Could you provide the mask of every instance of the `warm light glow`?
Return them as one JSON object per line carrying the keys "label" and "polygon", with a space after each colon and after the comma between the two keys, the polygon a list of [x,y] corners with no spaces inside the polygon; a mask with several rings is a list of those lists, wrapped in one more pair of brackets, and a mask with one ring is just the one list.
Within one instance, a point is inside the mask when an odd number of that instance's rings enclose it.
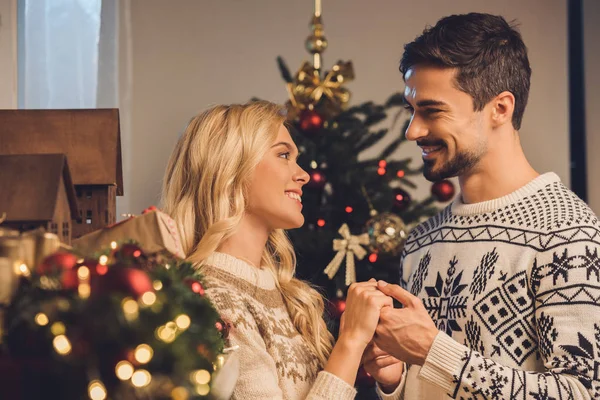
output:
{"label": "warm light glow", "polygon": [[312,160],[314,161],[311,161],[310,166],[312,169],[316,169],[318,165],[316,161]]}
{"label": "warm light glow", "polygon": [[91,292],[91,288],[89,284],[85,283],[82,283],[78,285],[78,293],[81,298],[86,299],[90,296]]}
{"label": "warm light glow", "polygon": [[149,306],[151,306],[156,300],[156,295],[152,292],[145,292],[141,297],[141,301],[144,305]]}
{"label": "warm light glow", "polygon": [[130,298],[125,298],[122,303],[122,307],[124,312],[125,318],[129,321],[135,320],[138,316],[139,308],[138,303],[134,300]]}
{"label": "warm light glow", "polygon": [[403,195],[399,194],[396,195],[396,200],[398,201],[402,201],[404,199]]}
{"label": "warm light glow", "polygon": [[320,219],[317,221],[317,225],[320,227],[321,227],[325,226],[325,221],[324,219]]}
{"label": "warm light glow", "polygon": [[113,241],[110,244],[111,249],[113,249],[113,250],[117,248],[117,242]]}
{"label": "warm light glow", "polygon": [[396,230],[395,228],[390,226],[390,227],[385,228],[385,233],[390,236],[394,236],[396,232]]}
{"label": "warm light glow", "polygon": [[174,341],[176,337],[176,331],[168,328],[165,326],[161,326],[156,330],[156,335],[158,338],[166,343],[170,343]]}
{"label": "warm light glow", "polygon": [[151,379],[151,375],[148,371],[144,370],[138,370],[133,373],[133,374],[131,378],[132,384],[137,387],[142,387],[146,386],[150,383]]}
{"label": "warm light glow", "polygon": [[26,264],[22,263],[18,265],[16,272],[19,276],[20,275],[27,277],[30,276],[30,271]]}
{"label": "warm light glow", "polygon": [[397,175],[400,179],[401,178],[405,176],[405,172],[403,170],[399,170],[397,173]]}
{"label": "warm light glow", "polygon": [[373,254],[370,254],[368,258],[371,263],[375,263],[377,261],[377,257],[378,258],[376,253],[371,253]]}
{"label": "warm light glow", "polygon": [[187,400],[189,397],[188,390],[183,387],[177,387],[172,390],[171,395],[172,399],[175,400]]}
{"label": "warm light glow", "polygon": [[191,322],[190,317],[184,314],[182,314],[177,317],[176,316],[175,322],[178,328],[182,330],[186,329],[190,326]]}
{"label": "warm light glow", "polygon": [[96,380],[90,383],[88,388],[88,392],[91,400],[102,400],[106,399],[107,395],[107,394],[106,390],[104,386],[100,381]]}
{"label": "warm light glow", "polygon": [[58,354],[65,355],[66,355],[70,353],[72,347],[70,342],[66,336],[64,335],[57,335],[53,340],[53,345]]}
{"label": "warm light glow", "polygon": [[165,269],[168,269],[166,270],[170,269],[170,265],[169,264],[165,264]]}
{"label": "warm light glow", "polygon": [[121,361],[116,365],[115,370],[116,375],[119,379],[124,381],[129,379],[132,377],[134,370],[132,364],[127,361]]}
{"label": "warm light glow", "polygon": [[157,291],[161,290],[163,286],[162,282],[158,280],[155,280],[153,283],[153,288]]}
{"label": "warm light glow", "polygon": [[201,385],[196,385],[196,388],[195,386],[196,391],[199,395],[203,396],[207,395],[210,391],[210,389],[209,385],[205,384]]}
{"label": "warm light glow", "polygon": [[378,167],[385,168],[387,166],[387,162],[384,160],[380,160],[378,164],[380,166]]}
{"label": "warm light glow", "polygon": [[202,369],[203,370],[199,370],[192,373],[192,382],[196,384],[201,385],[207,384],[210,382],[211,376],[210,372],[206,370]]}
{"label": "warm light glow", "polygon": [[386,169],[384,168],[380,168],[382,167],[378,168],[377,173],[380,175],[385,175],[386,171]]}
{"label": "warm light glow", "polygon": [[354,209],[350,206],[347,206],[345,209],[345,210],[347,213],[351,213],[353,210]]}
{"label": "warm light glow", "polygon": [[108,257],[105,255],[101,255],[99,259],[99,263],[102,265],[107,265],[108,261]]}
{"label": "warm light glow", "polygon": [[56,336],[65,334],[66,330],[65,325],[61,322],[56,322],[53,324],[52,325],[50,329],[51,329],[52,334]]}
{"label": "warm light glow", "polygon": [[47,325],[49,322],[49,320],[47,316],[43,313],[38,313],[35,317],[35,321],[38,325],[43,326]]}
{"label": "warm light glow", "polygon": [[89,279],[90,275],[90,271],[88,267],[84,266],[80,266],[77,271],[77,275],[80,280],[85,280]]}
{"label": "warm light glow", "polygon": [[148,363],[151,359],[153,355],[153,350],[149,345],[145,344],[140,344],[136,349],[134,355],[135,358],[139,363],[143,364]]}

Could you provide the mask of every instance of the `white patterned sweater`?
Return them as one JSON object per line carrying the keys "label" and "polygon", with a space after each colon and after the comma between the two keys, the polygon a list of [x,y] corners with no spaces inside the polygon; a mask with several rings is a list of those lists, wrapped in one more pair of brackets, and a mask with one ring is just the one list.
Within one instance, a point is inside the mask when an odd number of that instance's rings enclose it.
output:
{"label": "white patterned sweater", "polygon": [[498,199],[474,204],[464,204],[458,199],[440,213],[414,229],[406,242],[402,257],[400,283],[421,300],[440,331],[435,340],[423,366],[410,366],[399,388],[392,394],[379,396],[385,399],[425,400],[448,399],[549,399],[559,400],[600,398],[600,226],[597,218],[584,202],[562,184],[555,173],[545,173],[513,193]]}
{"label": "white patterned sweater", "polygon": [[199,267],[204,279],[206,294],[224,320],[232,324],[227,341],[230,346],[239,346],[240,366],[240,373],[232,396],[232,400],[349,400],[354,399],[356,392],[354,388],[338,377],[325,371],[319,371],[317,358],[293,324],[272,273],[267,268],[257,268],[239,259],[223,253],[214,253]]}

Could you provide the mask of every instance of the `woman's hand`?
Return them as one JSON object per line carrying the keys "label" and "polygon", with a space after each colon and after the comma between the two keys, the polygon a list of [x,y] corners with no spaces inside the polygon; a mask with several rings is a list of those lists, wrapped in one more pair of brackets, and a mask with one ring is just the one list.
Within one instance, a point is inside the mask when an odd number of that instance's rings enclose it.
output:
{"label": "woman's hand", "polygon": [[401,381],[404,369],[404,363],[380,349],[373,341],[367,347],[363,355],[362,361],[365,371],[369,373],[379,384],[382,390],[386,393],[392,393],[397,387]]}
{"label": "woman's hand", "polygon": [[346,303],[346,308],[341,318],[340,327],[339,341],[347,342],[352,346],[358,347],[362,352],[371,341],[378,323],[381,309],[387,306],[393,307],[393,299],[377,289],[377,283],[374,278],[366,282],[354,283],[349,287]]}

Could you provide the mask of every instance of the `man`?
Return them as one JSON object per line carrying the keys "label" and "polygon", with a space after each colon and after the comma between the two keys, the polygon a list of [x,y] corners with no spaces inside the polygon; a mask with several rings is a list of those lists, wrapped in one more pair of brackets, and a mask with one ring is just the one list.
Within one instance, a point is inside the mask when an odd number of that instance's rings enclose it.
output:
{"label": "man", "polygon": [[405,135],[422,149],[425,177],[432,181],[457,175],[462,193],[450,206],[412,231],[402,254],[400,286],[379,282],[378,289],[401,302],[404,308],[383,308],[374,341],[364,356],[365,368],[379,381],[379,396],[385,399],[587,399],[600,397],[600,226],[594,213],[552,173],[539,175],[529,164],[520,145],[519,130],[527,101],[531,74],[526,48],[519,33],[501,17],[475,13],[444,18],[406,47],[399,67],[407,87],[404,93],[412,118]]}

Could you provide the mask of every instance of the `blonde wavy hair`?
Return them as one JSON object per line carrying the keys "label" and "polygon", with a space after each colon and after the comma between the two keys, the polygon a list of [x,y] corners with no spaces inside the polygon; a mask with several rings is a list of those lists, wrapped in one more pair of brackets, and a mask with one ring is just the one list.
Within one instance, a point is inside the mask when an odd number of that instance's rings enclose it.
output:
{"label": "blonde wavy hair", "polygon": [[[285,119],[284,109],[280,106],[266,101],[256,101],[245,104],[217,105],[201,113],[192,119],[176,146],[170,158],[163,182],[162,209],[174,219],[178,227],[187,260],[201,266],[202,262],[235,232],[244,214],[248,201],[249,185],[255,168],[275,141],[279,128]],[[322,296],[308,284],[294,277],[296,258],[293,247],[284,230],[280,229],[271,232],[262,255],[261,264],[271,269],[295,327],[305,339],[316,355],[323,368],[332,349],[333,339],[323,319],[324,304]]]}

